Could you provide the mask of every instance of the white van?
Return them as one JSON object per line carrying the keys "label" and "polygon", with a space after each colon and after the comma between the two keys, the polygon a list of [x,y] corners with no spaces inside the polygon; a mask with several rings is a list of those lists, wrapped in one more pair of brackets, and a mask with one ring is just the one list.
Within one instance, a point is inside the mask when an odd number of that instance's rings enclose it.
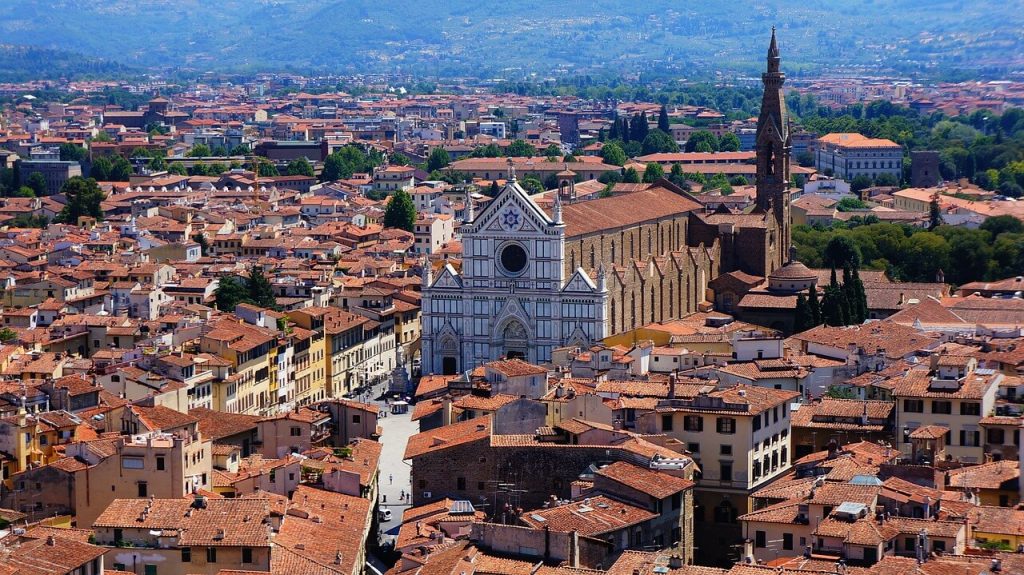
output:
{"label": "white van", "polygon": [[387,508],[379,509],[378,516],[379,514],[379,521],[383,522],[387,522],[392,520],[392,513],[391,509]]}

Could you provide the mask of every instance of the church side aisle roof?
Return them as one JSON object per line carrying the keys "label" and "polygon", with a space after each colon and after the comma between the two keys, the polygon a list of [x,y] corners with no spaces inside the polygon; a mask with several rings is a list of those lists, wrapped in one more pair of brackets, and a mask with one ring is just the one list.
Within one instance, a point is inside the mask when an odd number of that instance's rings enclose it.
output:
{"label": "church side aisle roof", "polygon": [[685,195],[661,186],[654,186],[645,190],[622,195],[562,205],[562,218],[566,225],[566,237],[571,237],[636,225],[643,222],[655,220],[702,208],[699,202]]}

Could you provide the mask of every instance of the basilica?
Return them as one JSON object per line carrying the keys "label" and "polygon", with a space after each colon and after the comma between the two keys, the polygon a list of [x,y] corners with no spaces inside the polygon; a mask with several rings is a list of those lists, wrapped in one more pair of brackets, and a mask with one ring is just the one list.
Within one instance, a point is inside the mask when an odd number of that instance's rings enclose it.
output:
{"label": "basilica", "polygon": [[463,254],[460,270],[449,264],[436,271],[425,265],[422,296],[422,373],[454,374],[501,357],[519,357],[531,363],[548,363],[554,349],[564,346],[586,346],[614,334],[625,332],[649,323],[677,319],[710,304],[709,283],[722,274],[734,272],[762,279],[783,264],[790,245],[789,193],[790,129],[782,88],[786,76],[780,71],[780,56],[773,29],[763,81],[764,91],[756,138],[756,204],[748,213],[731,213],[725,207],[709,213],[691,196],[665,179],[635,192],[587,201],[576,201],[572,172],[559,174],[560,184],[551,202],[539,203],[517,181],[512,164],[505,187],[478,215],[469,207],[461,229]]}

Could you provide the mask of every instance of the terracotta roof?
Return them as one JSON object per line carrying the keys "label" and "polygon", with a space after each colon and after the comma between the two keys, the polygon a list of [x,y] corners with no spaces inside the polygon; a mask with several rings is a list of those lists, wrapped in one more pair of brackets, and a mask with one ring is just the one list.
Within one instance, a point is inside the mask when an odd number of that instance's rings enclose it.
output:
{"label": "terracotta roof", "polygon": [[563,205],[562,218],[566,225],[566,237],[569,238],[604,231],[633,226],[643,222],[659,220],[702,208],[699,202],[684,193],[678,193],[662,186],[655,186],[629,194]]}
{"label": "terracotta roof", "polygon": [[207,499],[204,507],[195,507],[192,499],[115,499],[94,522],[94,527],[164,530],[178,530],[180,544],[184,546],[235,546],[266,547],[270,546],[270,536],[265,521],[270,513],[266,500],[254,499]]}
{"label": "terracotta roof", "polygon": [[602,495],[554,507],[529,511],[519,516],[520,520],[528,526],[537,529],[546,527],[558,531],[575,531],[584,536],[596,536],[616,531],[654,519],[657,515],[645,509],[614,500]]}
{"label": "terracotta roof", "polygon": [[627,462],[619,461],[597,470],[597,475],[604,477],[640,492],[648,494],[657,499],[663,499],[681,491],[694,487],[694,482],[680,477],[642,467],[637,466]]}
{"label": "terracotta roof", "polygon": [[403,459],[411,459],[427,453],[441,450],[450,447],[489,438],[491,430],[491,419],[489,415],[430,430],[411,436],[408,440]]}

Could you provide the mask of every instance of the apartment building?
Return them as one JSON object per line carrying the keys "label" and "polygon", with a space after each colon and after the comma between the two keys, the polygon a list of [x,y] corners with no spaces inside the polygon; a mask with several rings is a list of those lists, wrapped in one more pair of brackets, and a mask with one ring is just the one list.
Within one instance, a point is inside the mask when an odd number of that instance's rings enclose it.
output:
{"label": "apartment building", "polygon": [[210,323],[210,329],[200,337],[200,351],[215,355],[232,363],[231,376],[215,383],[213,393],[213,410],[258,415],[267,412],[277,401],[271,401],[270,385],[271,351],[276,358],[277,336],[274,330],[227,319]]}
{"label": "apartment building", "polygon": [[108,548],[106,558],[114,570],[142,575],[214,575],[223,570],[250,571],[269,571],[271,555],[271,517],[269,500],[252,498],[234,499],[208,499],[202,495],[191,499],[117,499],[92,523],[96,543]]}
{"label": "apartment building", "polygon": [[[737,517],[750,511],[749,494],[786,473],[791,466],[790,403],[801,396],[798,392],[753,386],[738,385],[726,389],[702,388],[695,397],[683,399],[670,398],[658,401],[654,411],[637,414],[636,432],[641,433],[664,434],[685,444],[688,454],[696,461],[701,472],[695,492],[694,516],[697,524],[706,528],[697,528],[697,545],[710,550],[716,545],[724,545],[721,539],[738,535]],[[718,531],[720,538],[704,539],[709,530]]]}
{"label": "apartment building", "polygon": [[[978,368],[975,357],[937,354],[930,357],[930,367],[910,369],[904,375],[893,378],[892,396],[897,401],[896,428],[902,450],[909,452],[914,431],[922,427],[940,428],[945,429],[944,447],[945,455],[967,463],[981,463],[984,458],[981,418],[993,412],[999,383],[1005,376],[993,370]],[[933,462],[938,453],[920,454]]]}

